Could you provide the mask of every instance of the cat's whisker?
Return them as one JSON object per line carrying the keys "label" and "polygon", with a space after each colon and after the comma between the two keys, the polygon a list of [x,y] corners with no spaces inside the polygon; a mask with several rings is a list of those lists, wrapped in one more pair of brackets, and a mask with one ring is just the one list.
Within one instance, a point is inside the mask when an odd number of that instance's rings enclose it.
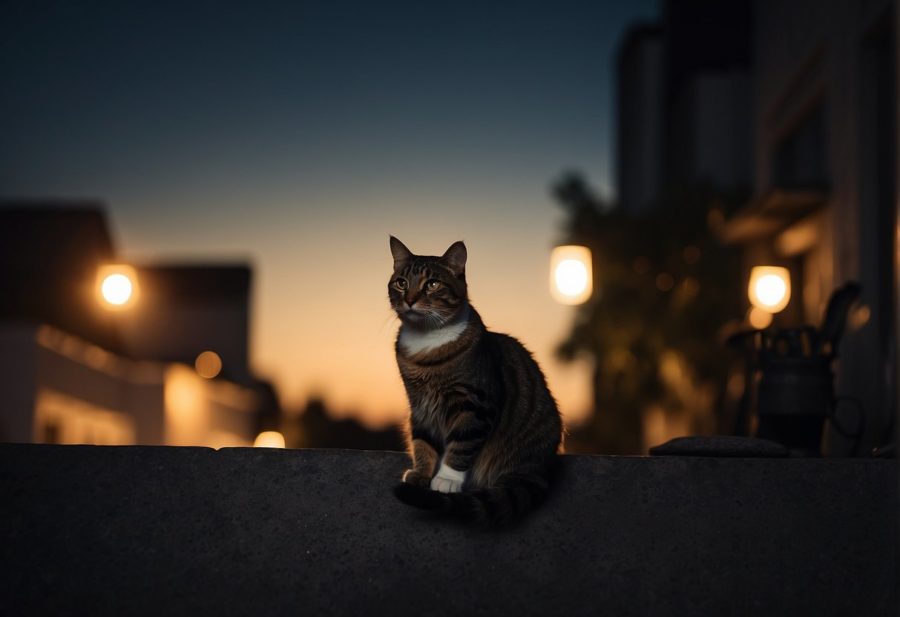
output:
{"label": "cat's whisker", "polygon": [[437,313],[428,314],[432,324],[436,328],[440,328],[444,325],[440,317]]}
{"label": "cat's whisker", "polygon": [[448,319],[443,317],[439,314],[436,314],[436,318],[438,325],[438,327],[443,327],[447,324],[448,320]]}

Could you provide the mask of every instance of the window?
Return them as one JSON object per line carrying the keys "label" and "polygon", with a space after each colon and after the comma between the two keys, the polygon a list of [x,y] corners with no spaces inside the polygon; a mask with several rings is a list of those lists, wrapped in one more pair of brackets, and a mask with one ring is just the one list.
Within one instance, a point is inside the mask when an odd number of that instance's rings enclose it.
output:
{"label": "window", "polygon": [[820,101],[787,133],[783,136],[776,146],[772,162],[772,179],[775,188],[800,190],[807,189],[824,189],[830,184],[827,165],[826,116],[823,105]]}

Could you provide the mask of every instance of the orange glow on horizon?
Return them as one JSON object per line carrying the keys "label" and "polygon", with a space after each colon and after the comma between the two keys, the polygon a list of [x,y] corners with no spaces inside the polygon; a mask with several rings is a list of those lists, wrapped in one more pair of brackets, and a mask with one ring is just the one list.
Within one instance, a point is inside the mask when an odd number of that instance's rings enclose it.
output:
{"label": "orange glow on horizon", "polygon": [[[359,215],[350,224],[345,220],[318,221],[304,229],[286,224],[255,229],[251,224],[236,230],[230,242],[223,244],[185,234],[178,244],[170,234],[150,239],[145,246],[127,237],[125,244],[144,260],[186,251],[214,256],[255,247],[250,349],[251,370],[275,383],[286,415],[301,413],[310,397],[321,397],[334,417],[351,417],[371,428],[385,428],[405,421],[409,406],[393,353],[399,321],[388,305],[386,286],[393,265],[387,243],[389,233],[403,238],[411,250],[424,254],[441,254],[454,240],[465,239],[469,254],[467,277],[470,298],[490,329],[515,336],[532,351],[566,420],[574,425],[588,416],[592,407],[591,368],[587,358],[566,363],[556,358],[555,349],[571,328],[572,308],[555,302],[547,291],[548,271],[546,247],[553,245],[555,212],[547,206],[545,219],[537,218],[531,228],[509,228],[498,236],[498,222],[473,219],[460,227],[458,212],[448,206],[444,220],[431,215],[426,226],[383,219],[388,205],[374,204],[369,214]],[[343,238],[337,250],[334,238]]]}
{"label": "orange glow on horizon", "polygon": [[[301,411],[310,397],[322,397],[335,417],[354,417],[370,428],[384,428],[404,421],[408,413],[408,403],[394,358],[394,344],[399,324],[386,299],[386,285],[392,266],[384,237],[373,234],[326,268],[307,267],[302,274],[303,286],[288,287],[281,284],[290,263],[263,263],[259,273],[260,310],[256,311],[258,338],[254,340],[257,371],[275,377],[288,414]],[[545,251],[532,249],[542,242],[518,242],[507,248],[488,238],[466,239],[469,255],[467,274],[471,301],[491,330],[508,333],[522,341],[534,354],[567,421],[574,424],[586,418],[591,408],[590,367],[586,358],[567,364],[555,358],[554,349],[567,334],[571,323],[571,308],[554,302],[546,290],[547,263]],[[464,234],[447,234],[408,243],[411,250],[426,253],[440,252]],[[325,237],[300,249],[311,253],[308,263],[302,254],[295,262],[315,264],[315,255],[329,251]],[[282,297],[278,305],[264,303],[268,293]],[[333,286],[333,280],[354,280],[352,286]],[[308,290],[329,290],[325,295]]]}

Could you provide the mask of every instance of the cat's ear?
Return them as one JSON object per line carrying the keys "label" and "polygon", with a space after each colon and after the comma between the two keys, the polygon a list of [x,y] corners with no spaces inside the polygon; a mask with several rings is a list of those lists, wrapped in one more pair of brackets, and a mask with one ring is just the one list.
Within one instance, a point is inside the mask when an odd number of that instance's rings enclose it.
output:
{"label": "cat's ear", "polygon": [[457,241],[450,246],[440,259],[451,271],[456,277],[465,272],[465,266],[467,258],[467,249],[462,241]]}
{"label": "cat's ear", "polygon": [[399,240],[393,236],[390,236],[390,245],[391,251],[394,261],[394,266],[396,270],[402,263],[411,259],[413,255],[405,245]]}

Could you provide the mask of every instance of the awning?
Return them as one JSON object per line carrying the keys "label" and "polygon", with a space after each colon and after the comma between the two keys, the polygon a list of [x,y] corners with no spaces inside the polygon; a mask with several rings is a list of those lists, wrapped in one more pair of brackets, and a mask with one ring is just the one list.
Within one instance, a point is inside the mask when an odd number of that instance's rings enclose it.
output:
{"label": "awning", "polygon": [[828,198],[828,192],[817,190],[795,190],[773,189],[761,197],[757,197],[727,220],[715,231],[722,242],[728,245],[742,244],[755,240],[772,236],[796,221],[823,207]]}

